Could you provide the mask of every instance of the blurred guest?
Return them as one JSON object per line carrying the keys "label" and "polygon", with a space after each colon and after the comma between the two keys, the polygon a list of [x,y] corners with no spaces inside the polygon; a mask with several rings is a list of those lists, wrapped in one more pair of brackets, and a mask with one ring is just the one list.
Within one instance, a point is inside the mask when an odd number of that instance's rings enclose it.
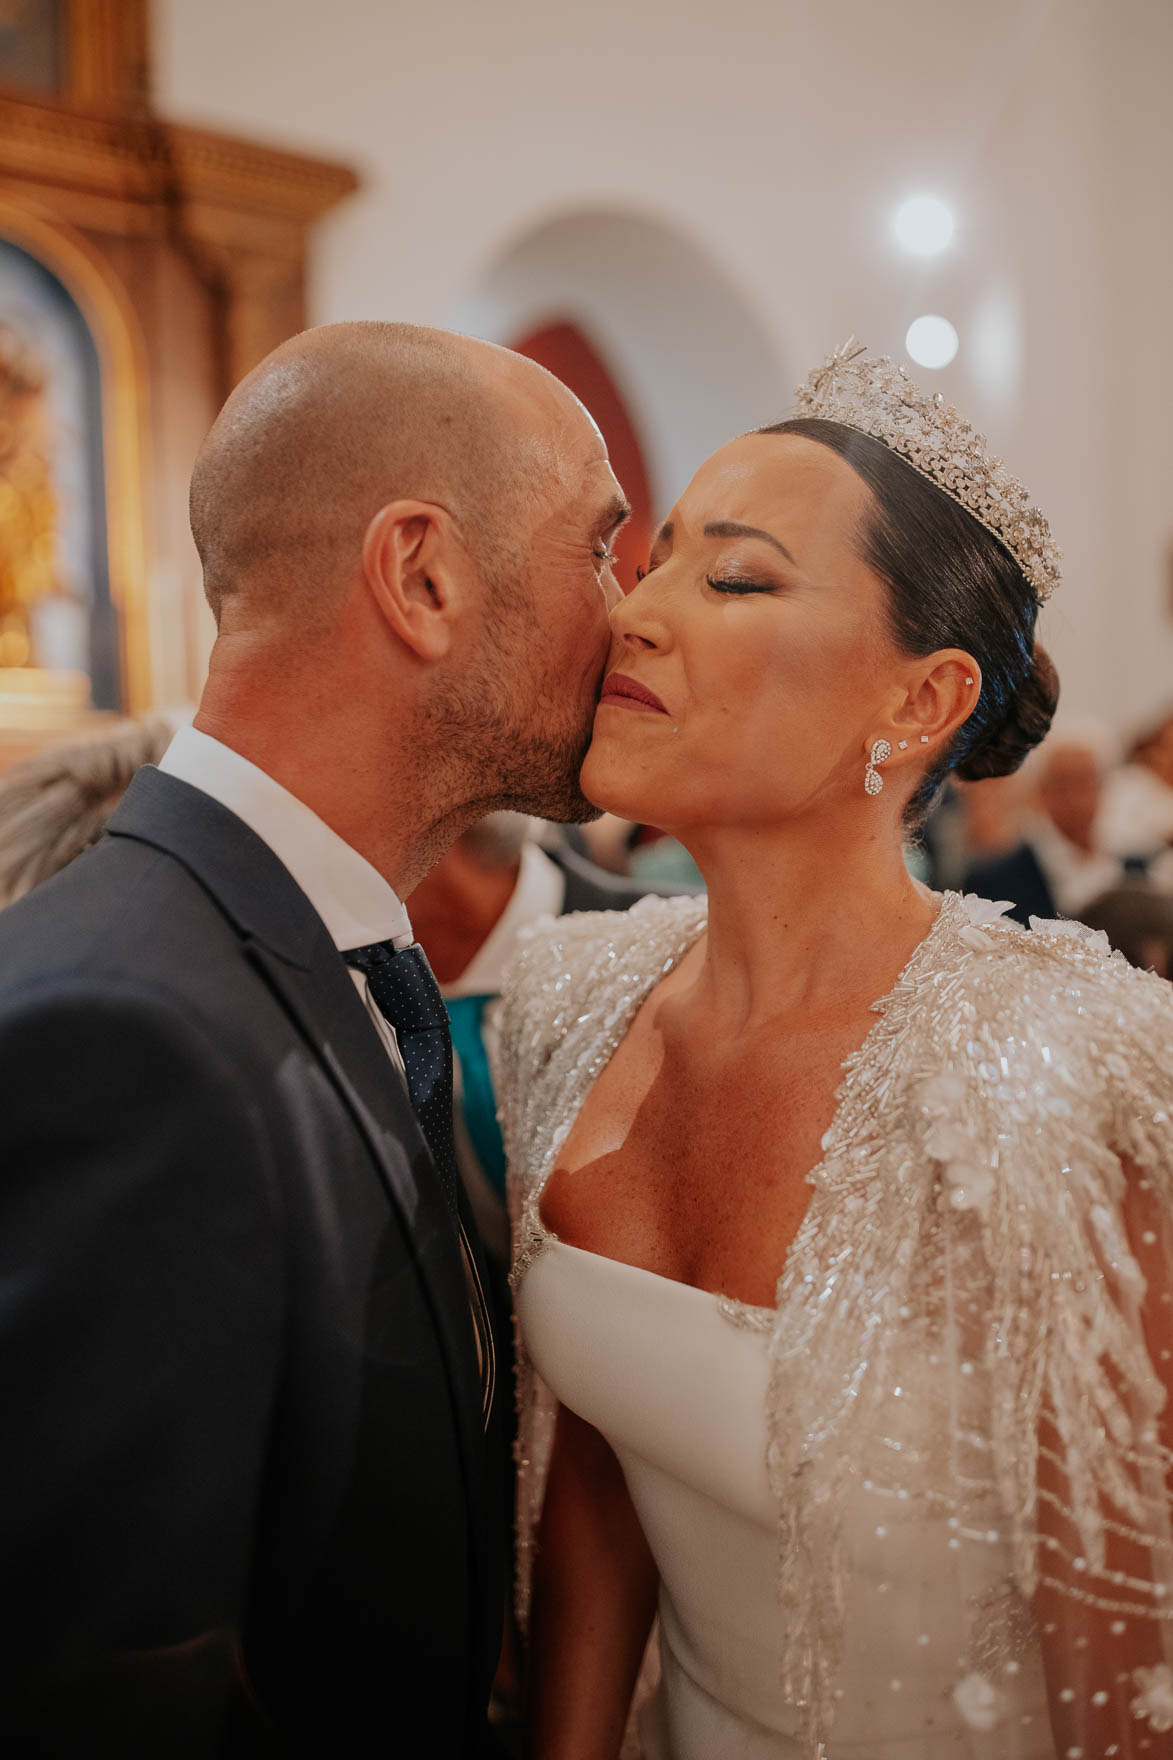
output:
{"label": "blurred guest", "polygon": [[631,852],[640,831],[640,827],[614,815],[604,814],[589,824],[564,828],[564,843],[589,859],[599,867],[613,874],[628,875]]}
{"label": "blurred guest", "polygon": [[159,761],[175,732],[162,718],[140,721],[125,721],[95,735],[44,750],[14,766],[0,778],[0,906],[10,904],[59,871],[98,839],[140,765]]}
{"label": "blurred guest", "polygon": [[704,890],[703,878],[694,860],[677,840],[652,827],[633,824],[608,813],[589,825],[563,828],[570,847],[587,856],[610,873],[624,875],[638,882],[644,891],[668,889],[694,893]]}
{"label": "blurred guest", "polygon": [[629,872],[633,879],[649,887],[673,886],[687,892],[698,893],[704,890],[704,881],[700,870],[692,856],[677,839],[665,835],[641,841],[633,848],[629,862]]}
{"label": "blurred guest", "polygon": [[1023,790],[1021,773],[964,783],[951,775],[905,852],[907,865],[917,878],[937,891],[962,889],[970,868],[998,857],[1019,845],[1023,818]]}
{"label": "blurred guest", "polygon": [[1106,787],[1100,826],[1105,847],[1121,857],[1134,856],[1150,859],[1173,847],[1173,714],[1168,714],[1136,740],[1128,754],[1128,762],[1117,771]]}
{"label": "blurred guest", "polygon": [[1097,828],[1104,776],[1104,743],[1096,733],[1073,730],[1052,735],[1041,748],[1032,768],[1034,787],[1033,803],[1020,841],[1004,855],[971,865],[965,876],[964,889],[992,899],[1013,901],[1010,915],[1026,925],[1032,915],[1049,920],[1060,916],[1080,918],[1091,900],[1120,885],[1125,875],[1122,861],[1102,849]]}
{"label": "blurred guest", "polygon": [[1134,883],[1115,888],[1092,903],[1082,914],[1082,920],[1090,927],[1103,931],[1112,945],[1134,966],[1173,980],[1173,899],[1142,884]]}
{"label": "blurred guest", "polygon": [[493,1041],[492,1005],[522,929],[542,916],[589,910],[626,909],[650,888],[605,871],[577,851],[560,845],[544,850],[534,838],[535,823],[520,814],[503,812],[490,815],[455,843],[407,900],[412,925],[439,981],[449,1013],[457,1072],[457,1146],[466,1185],[487,1247],[500,1266],[508,1268],[508,1225],[505,1213],[505,1160],[490,1077],[487,1047]]}
{"label": "blurred guest", "polygon": [[1020,840],[1024,815],[1024,778],[1020,772],[1008,776],[987,778],[972,782],[962,782],[956,785],[962,825],[962,840],[968,861],[991,860],[1015,847]]}

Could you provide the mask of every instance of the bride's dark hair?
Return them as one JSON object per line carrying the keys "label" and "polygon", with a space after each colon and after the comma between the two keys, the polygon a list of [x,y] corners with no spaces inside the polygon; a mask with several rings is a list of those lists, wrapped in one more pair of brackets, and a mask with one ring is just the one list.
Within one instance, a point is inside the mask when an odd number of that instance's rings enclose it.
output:
{"label": "bride's dark hair", "polygon": [[963,508],[879,440],[840,423],[814,418],[795,418],[758,431],[766,435],[796,434],[828,447],[843,458],[872,491],[876,508],[859,537],[864,558],[889,586],[891,628],[904,652],[923,655],[954,646],[972,654],[981,668],[982,688],[978,705],[908,805],[910,822],[919,822],[945,776],[951,772],[968,781],[1012,774],[1049,731],[1060,690],[1056,669],[1034,637],[1040,601],[1019,566],[1003,545]]}

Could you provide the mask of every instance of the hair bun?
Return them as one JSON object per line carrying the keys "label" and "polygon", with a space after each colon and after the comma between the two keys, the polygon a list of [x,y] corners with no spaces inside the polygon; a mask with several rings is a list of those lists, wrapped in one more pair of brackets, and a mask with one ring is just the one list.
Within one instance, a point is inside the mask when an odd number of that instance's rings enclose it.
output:
{"label": "hair bun", "polygon": [[1042,742],[1050,728],[1058,705],[1060,688],[1057,671],[1044,647],[1036,642],[1032,663],[1021,684],[1011,698],[1007,714],[1002,723],[994,729],[956,765],[955,773],[961,780],[976,781],[1009,775],[1018,770],[1030,752]]}

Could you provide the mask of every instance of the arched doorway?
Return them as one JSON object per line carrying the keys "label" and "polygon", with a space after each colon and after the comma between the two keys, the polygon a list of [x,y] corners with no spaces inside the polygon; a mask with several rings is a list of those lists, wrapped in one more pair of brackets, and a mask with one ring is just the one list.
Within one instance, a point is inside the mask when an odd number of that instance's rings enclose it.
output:
{"label": "arched doorway", "polygon": [[[701,461],[731,436],[780,418],[800,373],[780,359],[777,346],[750,298],[704,248],[682,230],[650,215],[612,210],[579,210],[544,220],[505,245],[449,317],[454,328],[514,347],[547,330],[574,330],[610,378],[642,454],[653,522],[663,517]],[[567,371],[584,359],[576,343],[566,356]]]}

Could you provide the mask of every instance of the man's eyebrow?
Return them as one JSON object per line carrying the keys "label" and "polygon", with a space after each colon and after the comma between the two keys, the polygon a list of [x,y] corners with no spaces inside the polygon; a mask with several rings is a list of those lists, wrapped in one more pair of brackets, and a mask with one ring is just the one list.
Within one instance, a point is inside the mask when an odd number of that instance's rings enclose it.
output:
{"label": "man's eyebrow", "polygon": [[600,533],[609,533],[621,526],[631,517],[632,507],[625,497],[620,494],[614,497],[600,516],[597,528]]}
{"label": "man's eyebrow", "polygon": [[672,521],[665,521],[659,530],[654,540],[653,546],[661,542],[671,542],[674,535],[674,525]]}
{"label": "man's eyebrow", "polygon": [[708,537],[726,538],[745,537],[757,539],[768,543],[794,564],[794,559],[789,551],[780,541],[764,530],[732,521],[720,521],[707,524],[704,528],[704,535]]}

